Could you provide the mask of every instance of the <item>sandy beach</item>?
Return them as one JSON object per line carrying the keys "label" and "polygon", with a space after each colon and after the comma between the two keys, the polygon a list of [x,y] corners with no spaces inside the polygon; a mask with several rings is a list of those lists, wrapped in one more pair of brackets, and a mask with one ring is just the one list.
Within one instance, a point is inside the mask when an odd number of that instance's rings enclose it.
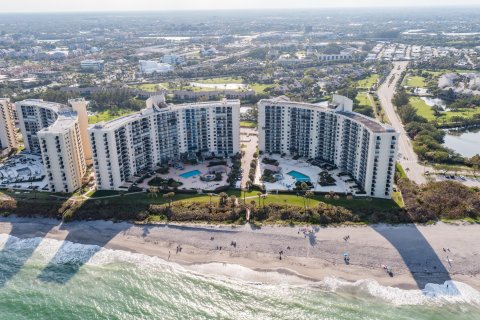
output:
{"label": "sandy beach", "polygon": [[[480,291],[480,249],[478,245],[480,226],[467,224],[455,225],[440,223],[431,226],[409,225],[392,226],[380,225],[371,226],[309,227],[305,234],[299,227],[269,226],[258,228],[249,225],[233,226],[178,224],[136,225],[124,222],[92,221],[62,223],[53,219],[2,217],[0,221],[0,233],[22,238],[42,237],[100,246],[108,249],[123,250],[154,256],[180,264],[197,272],[225,275],[251,281],[268,282],[268,276],[251,279],[248,273],[236,272],[226,266],[238,265],[257,271],[273,271],[296,276],[300,279],[319,281],[331,275],[348,281],[374,279],[383,285],[409,289],[423,288],[426,283],[443,283],[448,280],[458,280]],[[393,277],[387,274],[382,265],[387,265],[393,269]],[[344,252],[350,256],[350,265],[344,262]]]}

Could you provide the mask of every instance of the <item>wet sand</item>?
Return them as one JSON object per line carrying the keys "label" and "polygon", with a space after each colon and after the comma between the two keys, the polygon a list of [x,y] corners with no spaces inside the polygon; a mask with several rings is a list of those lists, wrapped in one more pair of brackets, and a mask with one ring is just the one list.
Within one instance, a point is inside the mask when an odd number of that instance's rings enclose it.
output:
{"label": "wet sand", "polygon": [[[20,238],[43,237],[80,243],[97,245],[109,249],[124,250],[153,256],[179,263],[190,269],[201,273],[226,275],[250,281],[269,282],[268,276],[252,278],[250,273],[231,267],[236,264],[257,271],[275,271],[287,275],[293,275],[304,280],[320,281],[327,277],[336,277],[350,281],[365,279],[374,279],[383,285],[409,289],[423,288],[426,283],[442,283],[448,280],[461,281],[480,291],[480,249],[477,244],[480,234],[480,225],[453,225],[441,223],[429,226],[411,224],[398,226],[376,225],[372,226],[308,227],[308,232],[304,234],[298,227],[273,226],[253,227],[249,225],[235,226],[225,226],[201,224],[175,224],[137,225],[125,222],[117,223],[106,221],[89,221],[62,223],[53,219],[2,217],[0,221],[0,233],[9,234]],[[393,277],[389,276],[382,265],[387,265],[393,269]],[[350,265],[344,262],[344,252],[350,256]]]}

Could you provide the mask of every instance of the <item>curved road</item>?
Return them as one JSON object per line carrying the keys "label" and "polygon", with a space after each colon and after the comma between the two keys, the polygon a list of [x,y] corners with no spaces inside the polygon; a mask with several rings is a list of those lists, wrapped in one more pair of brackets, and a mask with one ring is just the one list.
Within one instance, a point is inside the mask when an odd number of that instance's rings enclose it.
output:
{"label": "curved road", "polygon": [[383,109],[394,129],[400,133],[399,142],[399,155],[398,160],[406,172],[407,176],[418,184],[426,183],[424,173],[427,167],[426,167],[418,163],[418,158],[415,152],[414,152],[411,140],[407,134],[392,102],[392,99],[395,93],[395,89],[398,81],[399,81],[401,73],[407,69],[408,62],[404,61],[393,63],[393,69],[385,81],[379,88],[377,93]]}

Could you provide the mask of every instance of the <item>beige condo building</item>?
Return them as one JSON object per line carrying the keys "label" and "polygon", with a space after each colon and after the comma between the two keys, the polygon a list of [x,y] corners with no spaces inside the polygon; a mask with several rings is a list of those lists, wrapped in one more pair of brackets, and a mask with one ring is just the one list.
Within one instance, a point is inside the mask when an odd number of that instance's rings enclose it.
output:
{"label": "beige condo building", "polygon": [[33,153],[41,153],[48,180],[49,191],[71,193],[81,187],[82,181],[87,169],[86,156],[91,155],[88,144],[86,150],[84,142],[87,132],[82,132],[86,119],[86,103],[81,100],[69,101],[69,106],[57,103],[34,99],[30,99],[16,103],[20,126],[26,149]]}
{"label": "beige condo building", "polygon": [[0,153],[5,154],[9,152],[13,149],[18,147],[15,132],[15,124],[13,110],[13,105],[8,98],[0,98]]}

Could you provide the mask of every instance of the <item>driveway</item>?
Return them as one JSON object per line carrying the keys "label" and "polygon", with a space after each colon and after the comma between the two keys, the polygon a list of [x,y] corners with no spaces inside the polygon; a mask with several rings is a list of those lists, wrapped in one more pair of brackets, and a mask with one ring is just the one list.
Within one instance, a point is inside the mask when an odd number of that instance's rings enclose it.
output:
{"label": "driveway", "polygon": [[240,140],[241,145],[245,145],[245,148],[240,149],[246,152],[242,160],[242,165],[243,173],[241,183],[241,188],[245,187],[248,180],[248,176],[250,168],[250,164],[253,159],[253,156],[257,149],[258,143],[258,133],[257,129],[253,128],[240,128]]}

